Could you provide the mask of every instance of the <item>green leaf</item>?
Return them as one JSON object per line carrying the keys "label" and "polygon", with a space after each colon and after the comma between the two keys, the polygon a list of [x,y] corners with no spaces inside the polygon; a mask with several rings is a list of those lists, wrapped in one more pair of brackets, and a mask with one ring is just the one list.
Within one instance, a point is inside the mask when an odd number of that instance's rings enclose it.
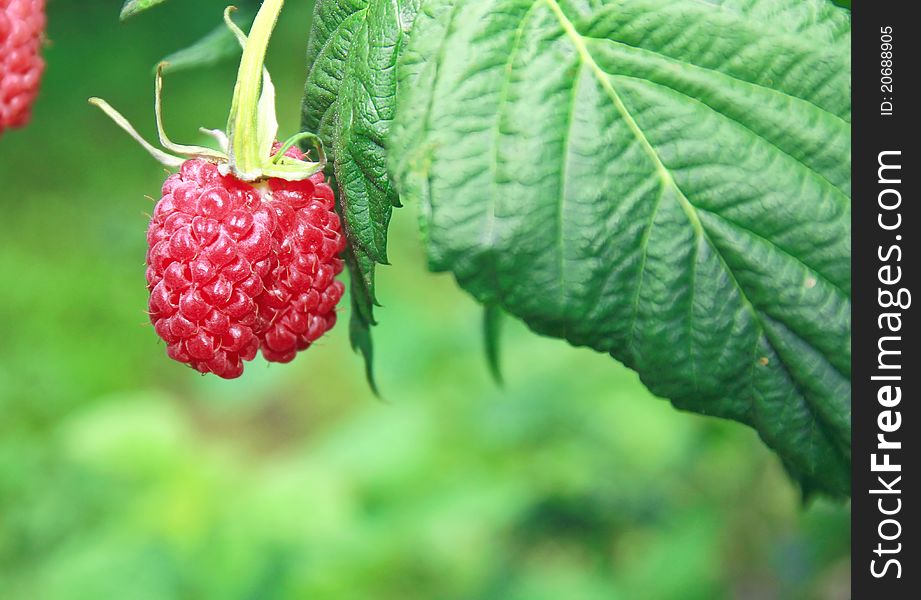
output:
{"label": "green leaf", "polygon": [[363,275],[370,272],[373,276],[374,263],[362,264],[358,261],[368,261],[366,257],[356,255],[351,246],[346,249],[344,255],[350,278],[350,301],[351,311],[349,327],[349,338],[353,350],[360,353],[364,359],[366,378],[368,383],[375,395],[379,395],[373,368],[373,347],[371,333],[371,328],[375,323],[372,310],[373,306],[373,298],[369,295],[368,284]]}
{"label": "green leaf", "polygon": [[308,45],[307,62],[309,66],[302,107],[302,129],[320,134],[329,152],[333,151],[332,136],[335,127],[336,101],[345,71],[345,65],[355,32],[362,23],[369,0],[332,0],[316,3]]}
{"label": "green leaf", "polygon": [[393,117],[396,92],[396,61],[420,0],[398,0],[390,2],[369,2],[365,0],[340,0],[318,4],[315,13],[315,24],[308,51],[310,66],[305,89],[302,129],[319,132],[330,151],[337,179],[343,193],[342,202],[344,216],[352,244],[377,263],[387,264],[387,230],[393,205],[399,207],[399,199],[387,173],[384,141]]}
{"label": "green leaf", "polygon": [[460,284],[483,303],[496,303],[536,331],[608,353],[637,371],[648,388],[683,409],[751,424],[805,488],[843,497],[850,488],[850,13],[822,0],[425,0],[400,61],[397,115],[388,142],[392,172],[404,201],[420,203],[431,268],[453,272]]}
{"label": "green leaf", "polygon": [[500,346],[503,315],[501,307],[496,304],[488,304],[484,306],[483,317],[484,349],[490,373],[497,384],[502,385],[503,381],[501,366]]}
{"label": "green leaf", "polygon": [[[162,60],[168,64],[164,69],[164,74],[194,68],[213,66],[227,59],[238,57],[241,53],[241,48],[233,33],[222,24],[190,46],[172,53]],[[243,29],[249,29],[256,12],[248,3],[247,7],[239,10],[236,22],[243,24]]]}
{"label": "green leaf", "polygon": [[397,86],[396,63],[420,0],[369,1],[365,0],[333,0],[317,3],[308,51],[309,72],[306,80],[303,107],[302,130],[317,132],[327,147],[338,185],[340,206],[353,257],[348,263],[354,282],[361,282],[363,313],[367,313],[357,325],[353,319],[352,332],[359,331],[370,347],[369,325],[373,323],[372,307],[375,302],[374,274],[375,264],[387,264],[387,235],[392,208],[399,205],[399,199],[388,175],[384,142],[394,115]]}
{"label": "green leaf", "polygon": [[126,0],[121,10],[120,17],[121,20],[125,20],[137,14],[164,2],[167,0]]}

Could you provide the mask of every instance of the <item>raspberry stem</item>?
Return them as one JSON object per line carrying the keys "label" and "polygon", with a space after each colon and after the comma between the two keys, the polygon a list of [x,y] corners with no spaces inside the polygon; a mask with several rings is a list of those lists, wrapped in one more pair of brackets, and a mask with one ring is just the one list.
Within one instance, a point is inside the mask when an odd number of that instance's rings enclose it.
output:
{"label": "raspberry stem", "polygon": [[262,77],[267,45],[285,0],[265,0],[259,10],[245,43],[238,73],[227,130],[230,143],[229,153],[232,170],[243,179],[259,177],[261,168],[269,154],[277,128],[274,110],[274,92],[268,77]]}
{"label": "raspberry stem", "polygon": [[[154,147],[143,139],[124,117],[103,100],[91,97],[90,102],[101,109],[160,162],[170,167],[178,167],[188,158],[201,158],[216,164],[221,175],[233,175],[239,180],[251,182],[274,178],[290,181],[301,181],[311,177],[325,168],[326,161],[322,143],[316,135],[309,133],[297,134],[288,141],[281,152],[273,154],[272,149],[276,139],[278,124],[275,109],[275,91],[269,74],[264,65],[267,46],[285,0],[264,0],[248,36],[229,18],[235,7],[228,7],[224,12],[225,23],[237,38],[243,50],[226,133],[214,130],[201,130],[217,140],[222,150],[174,143],[166,134],[162,120],[162,63],[157,68],[155,94],[155,114],[160,145],[184,158],[169,154]],[[295,143],[309,137],[318,150],[318,162],[310,162],[283,154]]]}

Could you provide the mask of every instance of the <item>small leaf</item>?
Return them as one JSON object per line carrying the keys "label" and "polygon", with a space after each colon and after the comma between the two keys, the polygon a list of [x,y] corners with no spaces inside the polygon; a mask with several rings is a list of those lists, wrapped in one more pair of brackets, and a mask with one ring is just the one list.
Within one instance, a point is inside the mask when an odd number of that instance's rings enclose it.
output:
{"label": "small leaf", "polygon": [[501,369],[500,343],[501,339],[503,315],[501,307],[493,302],[484,306],[483,315],[484,348],[490,373],[497,384],[502,385],[503,381]]}
{"label": "small leaf", "polygon": [[126,0],[121,10],[120,19],[123,21],[137,14],[164,2],[167,0]]}
{"label": "small leaf", "polygon": [[650,390],[685,410],[737,420],[754,427],[804,487],[843,497],[850,490],[850,205],[850,13],[824,0],[425,0],[400,61],[397,114],[388,141],[391,170],[404,202],[419,202],[430,264],[436,270],[449,271],[480,302],[499,305],[540,333],[605,352],[637,371]]}
{"label": "small leaf", "polygon": [[[419,0],[397,0],[390,2],[369,2],[365,0],[335,0],[317,4],[308,54],[310,66],[305,88],[302,129],[319,133],[329,149],[341,193],[341,205],[351,244],[376,263],[387,264],[387,234],[392,208],[400,204],[387,171],[384,141],[393,118],[397,84],[396,62],[405,40],[407,29],[418,7]],[[370,281],[370,289],[373,295],[373,274],[366,274],[364,278]]]}
{"label": "small leaf", "polygon": [[369,0],[329,0],[316,3],[313,17],[307,55],[308,70],[302,107],[302,130],[311,131],[320,135],[331,153],[334,149],[332,138],[336,108],[336,102],[345,72],[345,66],[356,30],[362,24]]}
{"label": "small leaf", "polygon": [[337,182],[340,212],[350,247],[350,256],[347,262],[352,279],[353,312],[350,330],[353,347],[364,354],[371,383],[371,346],[370,327],[374,324],[375,284],[375,264],[387,264],[387,237],[392,208],[399,205],[399,198],[388,175],[384,143],[394,114],[397,85],[396,63],[421,0],[395,0],[383,2],[364,0],[330,0],[316,4],[308,50],[308,72],[302,109],[302,130],[318,133],[327,147]]}
{"label": "small leaf", "polygon": [[[190,46],[172,53],[162,60],[168,65],[164,68],[165,74],[188,69],[212,66],[226,60],[239,57],[241,53],[241,49],[233,33],[225,25],[221,25]],[[236,21],[243,24],[247,30],[255,15],[255,10],[248,7],[238,11],[239,16]]]}
{"label": "small leaf", "polygon": [[351,311],[349,327],[350,344],[354,350],[362,355],[365,365],[366,378],[368,383],[375,395],[379,395],[373,368],[373,347],[371,333],[371,327],[374,323],[372,310],[374,301],[365,278],[366,273],[373,274],[374,264],[369,258],[358,255],[353,247],[349,246],[344,253],[345,261],[348,268],[350,279],[350,286],[349,290]]}
{"label": "small leaf", "polygon": [[336,104],[335,127],[333,131],[334,159],[337,177],[344,192],[344,212],[355,242],[378,263],[387,264],[387,232],[392,208],[399,205],[399,199],[387,172],[385,140],[394,115],[397,84],[396,63],[406,36],[403,19],[412,18],[418,7],[418,0],[398,0],[369,3],[355,32],[344,67],[344,74]]}

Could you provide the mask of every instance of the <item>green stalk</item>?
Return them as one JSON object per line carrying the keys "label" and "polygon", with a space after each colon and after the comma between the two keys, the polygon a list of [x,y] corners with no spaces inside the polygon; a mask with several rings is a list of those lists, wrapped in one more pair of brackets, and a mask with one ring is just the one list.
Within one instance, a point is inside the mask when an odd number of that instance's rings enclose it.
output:
{"label": "green stalk", "polygon": [[259,100],[262,89],[262,72],[268,43],[285,0],[264,0],[253,23],[241,60],[235,87],[232,106],[227,128],[230,142],[229,155],[234,171],[245,177],[249,174],[259,172],[260,166],[268,160],[268,156],[261,156],[262,148],[260,147],[261,135],[259,120]]}

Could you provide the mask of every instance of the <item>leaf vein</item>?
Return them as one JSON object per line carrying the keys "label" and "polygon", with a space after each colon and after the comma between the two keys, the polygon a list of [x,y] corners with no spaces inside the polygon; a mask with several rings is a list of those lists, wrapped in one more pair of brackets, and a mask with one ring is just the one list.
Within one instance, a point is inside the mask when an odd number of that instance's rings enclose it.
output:
{"label": "leaf vein", "polygon": [[734,123],[765,142],[775,152],[792,160],[798,169],[804,170],[818,178],[823,187],[830,187],[836,201],[842,204],[847,204],[850,196],[837,184],[831,181],[826,175],[799,159],[783,148],[776,142],[770,139],[764,134],[760,133],[745,123],[739,118],[731,115],[683,90],[645,77],[608,73],[609,76],[645,82],[655,86],[670,90],[686,98],[695,103],[707,108],[716,114]]}
{"label": "leaf vein", "polygon": [[[759,334],[754,340],[763,339],[779,358],[776,349],[766,334],[766,327],[761,314],[752,303],[735,275],[704,228],[696,212],[696,208],[677,184],[655,149],[623,102],[606,73],[600,67],[588,50],[583,38],[563,11],[557,0],[544,0],[559,21],[564,33],[570,40],[584,63],[592,70],[618,112],[631,130],[651,161],[664,187],[671,187],[676,193],[681,207],[698,236],[702,236],[713,249],[723,268],[737,290],[747,310],[758,325]],[[778,360],[790,376],[791,380],[810,409],[815,420],[819,418],[820,412],[809,403],[808,396],[804,395],[788,367],[783,360]]]}

